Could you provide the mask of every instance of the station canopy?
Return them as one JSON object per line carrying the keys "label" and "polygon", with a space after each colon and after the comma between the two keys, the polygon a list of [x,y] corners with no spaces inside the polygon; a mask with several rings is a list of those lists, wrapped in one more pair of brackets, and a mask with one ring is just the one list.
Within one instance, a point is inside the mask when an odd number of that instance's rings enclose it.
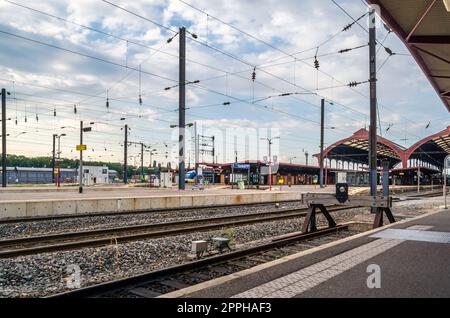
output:
{"label": "station canopy", "polygon": [[397,35],[404,43],[423,71],[443,102],[446,108],[450,111],[450,0],[365,0],[370,4],[379,6],[382,19]]}
{"label": "station canopy", "polygon": [[[363,164],[368,164],[369,160],[369,132],[365,129],[361,129],[348,138],[343,139],[335,143],[324,150],[324,158]],[[389,160],[390,168],[401,162],[405,148],[382,137],[378,136],[377,139],[377,153],[378,159]]]}
{"label": "station canopy", "polygon": [[406,157],[408,159],[418,159],[422,161],[427,162],[440,168],[443,168],[443,164],[446,156],[450,154],[450,126],[444,130],[433,135],[425,138],[421,140],[412,146],[407,150]]}
{"label": "station canopy", "polygon": [[[450,126],[445,129],[437,133],[427,137],[419,141],[407,149],[397,144],[377,135],[377,155],[378,159],[385,159],[389,160],[391,169],[401,162],[403,168],[410,168],[407,161],[416,159],[429,164],[438,169],[442,169],[444,164],[445,157],[450,154]],[[349,137],[338,141],[324,150],[324,158],[332,159],[341,161],[354,162],[364,164],[368,164],[369,158],[368,154],[369,150],[369,133],[366,129],[361,129]]]}

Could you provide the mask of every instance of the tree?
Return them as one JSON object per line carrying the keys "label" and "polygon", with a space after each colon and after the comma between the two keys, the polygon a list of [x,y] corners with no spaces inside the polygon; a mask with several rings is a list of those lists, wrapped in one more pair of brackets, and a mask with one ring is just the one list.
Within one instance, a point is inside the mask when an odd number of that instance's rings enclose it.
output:
{"label": "tree", "polygon": [[[45,168],[50,168],[52,164],[52,157],[43,156],[39,157],[28,157],[21,155],[16,155],[12,154],[7,156],[7,166],[12,167],[22,167]],[[114,170],[118,172],[119,178],[123,178],[123,166],[120,162],[115,162],[89,161],[85,161],[82,163],[86,166],[107,166],[109,170]],[[61,158],[61,168],[77,168],[79,164],[79,160],[75,160],[66,158]],[[137,169],[133,166],[128,166],[128,171],[130,175]]]}

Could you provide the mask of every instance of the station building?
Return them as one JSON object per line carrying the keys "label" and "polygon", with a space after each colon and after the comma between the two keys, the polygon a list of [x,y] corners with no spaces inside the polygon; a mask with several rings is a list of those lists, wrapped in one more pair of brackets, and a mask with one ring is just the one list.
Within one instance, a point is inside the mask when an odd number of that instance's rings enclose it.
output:
{"label": "station building", "polygon": [[[213,164],[201,163],[206,166],[215,173],[215,179],[218,183],[225,184],[231,184],[241,180],[246,184],[250,183],[252,185],[269,185],[269,176],[267,164],[261,161],[243,161],[243,162],[220,164]],[[281,162],[273,165],[272,172],[272,185],[310,185],[319,183],[320,168],[317,166],[309,166],[297,164],[293,164]],[[347,172],[347,180],[350,185],[365,185],[367,182],[367,173],[363,171],[347,171],[343,169],[334,168],[326,170],[327,184],[334,184],[336,181],[336,176],[337,172]],[[248,165],[250,168],[240,168]]]}
{"label": "station building", "polygon": [[[450,154],[450,126],[445,129],[433,135],[426,137],[410,147],[406,148],[380,136],[377,139],[378,170],[380,179],[382,174],[382,161],[388,160],[390,169],[390,183],[394,185],[415,185],[419,183],[423,185],[441,184],[443,167],[445,157]],[[365,129],[360,129],[350,136],[336,142],[323,151],[324,165],[324,184],[335,184],[337,172],[346,172],[348,185],[357,186],[364,186],[369,184],[369,152],[369,132]],[[247,185],[249,179],[252,185],[269,185],[269,177],[267,164],[261,161],[246,161],[242,162],[219,164],[202,163],[201,165],[214,174],[216,182],[224,184],[234,183],[242,179]],[[272,172],[272,184],[298,185],[318,183],[320,171],[319,166],[310,166],[280,162],[274,165]],[[320,154],[313,155],[318,159]],[[420,180],[417,179],[420,174]]]}

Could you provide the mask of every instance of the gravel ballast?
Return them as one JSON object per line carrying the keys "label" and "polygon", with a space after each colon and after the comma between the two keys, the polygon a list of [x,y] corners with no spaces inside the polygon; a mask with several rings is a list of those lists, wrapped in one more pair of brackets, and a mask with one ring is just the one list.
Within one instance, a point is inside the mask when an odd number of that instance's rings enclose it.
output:
{"label": "gravel ballast", "polygon": [[[230,229],[225,229],[207,232],[186,234],[155,239],[143,240],[110,246],[41,254],[4,259],[0,259],[0,297],[33,297],[49,295],[69,289],[71,270],[80,269],[81,287],[135,275],[168,267],[188,261],[191,245],[190,241],[225,235]],[[244,248],[265,242],[276,236],[299,231],[304,218],[235,227],[232,230],[234,248]],[[441,198],[429,198],[431,199],[395,203],[394,214],[413,216],[429,212],[443,204]],[[340,211],[333,214],[338,223],[349,221],[372,222],[373,217],[368,209],[355,209],[351,210]],[[318,215],[319,224],[325,224],[322,216]]]}
{"label": "gravel ballast", "polygon": [[269,211],[290,209],[297,208],[304,208],[305,206],[298,202],[283,202],[277,207],[273,204],[267,204],[251,206],[236,206],[205,209],[179,210],[170,210],[159,212],[155,211],[142,213],[138,212],[132,214],[120,215],[94,216],[90,216],[65,219],[44,220],[28,222],[23,222],[0,224],[0,240],[4,239],[24,237],[50,234],[82,231],[144,224],[164,223],[188,220],[200,219],[224,216],[228,216],[267,212]]}

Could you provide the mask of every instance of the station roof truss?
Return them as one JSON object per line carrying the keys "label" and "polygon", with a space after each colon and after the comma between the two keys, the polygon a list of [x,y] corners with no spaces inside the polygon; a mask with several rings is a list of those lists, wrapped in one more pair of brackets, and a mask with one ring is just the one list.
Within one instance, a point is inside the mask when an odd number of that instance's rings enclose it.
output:
{"label": "station roof truss", "polygon": [[428,162],[438,167],[443,167],[443,163],[447,155],[450,155],[450,126],[444,130],[423,139],[419,141],[408,149],[406,155],[407,159],[419,159],[423,161]]}
{"label": "station roof truss", "polygon": [[[351,137],[338,141],[324,150],[324,158],[333,159],[364,164],[368,164],[369,140],[368,142],[369,133],[366,129],[361,129],[353,134]],[[392,142],[382,137],[378,136],[377,139],[377,152],[378,158],[389,160],[391,167],[402,161],[402,155],[405,149],[399,145]]]}
{"label": "station roof truss", "polygon": [[[435,167],[442,168],[445,157],[450,154],[450,126],[445,129],[433,135],[427,137],[419,141],[407,149],[380,136],[377,137],[377,155],[379,159],[386,159],[390,161],[390,166],[394,167],[397,163],[402,162],[404,169],[408,166],[408,160],[414,159],[418,159]],[[324,150],[324,158],[368,164],[369,140],[368,130],[361,129],[349,137],[338,141]],[[319,157],[318,153],[315,157]]]}
{"label": "station roof truss", "polygon": [[[380,156],[387,158],[390,158],[399,159],[400,161],[400,157],[397,153],[387,146],[381,143],[377,143],[377,154]],[[366,151],[364,152],[368,152],[369,148],[369,144],[368,140],[352,140],[345,143],[344,144],[349,146],[350,147],[360,149]]]}
{"label": "station roof truss", "polygon": [[404,43],[438,94],[447,109],[450,113],[450,8],[446,8],[443,0],[366,0],[367,3],[379,6],[381,18],[396,34]]}

